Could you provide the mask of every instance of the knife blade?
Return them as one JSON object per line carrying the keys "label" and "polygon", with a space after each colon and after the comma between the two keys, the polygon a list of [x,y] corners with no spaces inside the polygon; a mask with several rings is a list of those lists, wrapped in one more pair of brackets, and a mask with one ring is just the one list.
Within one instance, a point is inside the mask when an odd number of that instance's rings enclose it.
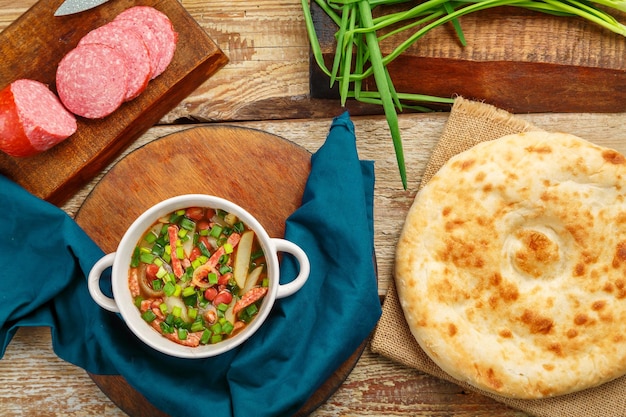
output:
{"label": "knife blade", "polygon": [[54,13],[54,16],[63,16],[77,13],[85,11],[101,5],[109,0],[65,0]]}

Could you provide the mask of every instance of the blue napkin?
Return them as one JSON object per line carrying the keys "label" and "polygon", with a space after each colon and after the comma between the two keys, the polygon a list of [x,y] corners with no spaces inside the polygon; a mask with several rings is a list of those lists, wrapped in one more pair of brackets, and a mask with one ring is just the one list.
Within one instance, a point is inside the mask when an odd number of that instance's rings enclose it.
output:
{"label": "blue napkin", "polygon": [[[277,301],[267,321],[251,339],[235,350],[213,358],[194,360],[173,358],[155,351],[141,344],[117,315],[103,310],[92,301],[87,290],[86,275],[103,253],[72,219],[59,209],[33,196],[6,178],[0,176],[0,204],[4,214],[0,227],[0,261],[3,266],[0,275],[0,358],[19,326],[50,326],[52,333],[53,349],[59,357],[94,374],[121,375],[156,407],[172,416],[207,415],[220,417],[285,416],[295,413],[370,334],[381,314],[373,255],[373,162],[358,160],[354,128],[348,113],[333,120],[326,142],[312,157],[312,165],[301,206],[287,219],[285,238],[299,245],[311,259],[311,275],[306,284],[294,295]],[[297,261],[285,253],[281,263],[281,279],[287,281],[298,273]]]}

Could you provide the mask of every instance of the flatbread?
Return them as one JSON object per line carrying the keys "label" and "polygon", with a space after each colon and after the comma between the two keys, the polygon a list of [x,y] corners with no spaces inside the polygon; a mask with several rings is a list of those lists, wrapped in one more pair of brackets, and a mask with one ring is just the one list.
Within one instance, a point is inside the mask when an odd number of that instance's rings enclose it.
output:
{"label": "flatbread", "polygon": [[527,132],[482,143],[450,159],[418,194],[409,212],[397,247],[395,279],[399,297],[409,328],[423,350],[441,368],[455,378],[483,390],[511,398],[535,399],[565,394],[602,384],[626,373],[626,158],[619,153],[568,134],[540,132]]}

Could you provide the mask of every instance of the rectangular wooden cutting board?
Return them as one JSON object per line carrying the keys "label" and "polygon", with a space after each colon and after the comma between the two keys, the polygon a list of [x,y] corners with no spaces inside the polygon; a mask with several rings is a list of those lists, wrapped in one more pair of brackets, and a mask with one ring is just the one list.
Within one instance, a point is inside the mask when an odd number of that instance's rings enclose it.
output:
{"label": "rectangular wooden cutting board", "polygon": [[[513,7],[498,7],[473,13],[458,18],[468,44],[464,47],[460,44],[452,26],[447,24],[430,31],[388,66],[396,91],[404,93],[417,93],[445,97],[460,95],[466,98],[486,102],[514,113],[543,112],[626,112],[626,38],[576,17],[558,17]],[[327,68],[331,69],[336,45],[334,35],[338,27],[314,2],[311,7],[314,23]],[[318,98],[338,97],[337,88],[329,89],[329,78],[311,61],[311,96]],[[385,56],[408,35],[399,36],[381,41],[381,51]],[[609,12],[626,25],[626,14],[611,8]],[[376,87],[372,77],[365,80],[363,89],[373,91]],[[406,10],[410,5],[402,4],[392,8]],[[379,7],[373,11],[379,14],[389,11]],[[389,31],[381,30],[379,36]]]}
{"label": "rectangular wooden cutting board", "polygon": [[91,10],[57,18],[53,14],[63,0],[40,0],[0,34],[0,54],[2,61],[0,68],[0,89],[19,78],[35,79],[48,85],[55,92],[55,78],[57,65],[64,55],[76,46],[81,37],[91,30],[110,21],[122,11],[136,5],[152,6],[166,14],[171,20],[178,35],[177,49],[170,65],[163,74],[150,82],[147,88],[138,98],[126,103],[110,116],[97,120],[78,118],[78,130],[72,137],[44,153],[29,158],[14,158],[0,152],[0,173],[15,181],[35,195],[56,204],[61,204],[96,174],[129,144],[152,126],[228,61],[226,56],[177,0],[112,0]]}

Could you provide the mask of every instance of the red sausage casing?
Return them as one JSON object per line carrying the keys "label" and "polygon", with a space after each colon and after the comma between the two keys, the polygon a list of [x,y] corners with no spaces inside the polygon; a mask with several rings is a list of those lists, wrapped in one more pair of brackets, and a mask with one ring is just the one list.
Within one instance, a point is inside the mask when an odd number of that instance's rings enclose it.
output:
{"label": "red sausage casing", "polygon": [[44,84],[35,80],[21,79],[15,81],[0,91],[0,150],[14,157],[20,157],[31,156],[47,150],[72,135],[77,129],[76,121],[73,115],[66,110],[51,90]]}

